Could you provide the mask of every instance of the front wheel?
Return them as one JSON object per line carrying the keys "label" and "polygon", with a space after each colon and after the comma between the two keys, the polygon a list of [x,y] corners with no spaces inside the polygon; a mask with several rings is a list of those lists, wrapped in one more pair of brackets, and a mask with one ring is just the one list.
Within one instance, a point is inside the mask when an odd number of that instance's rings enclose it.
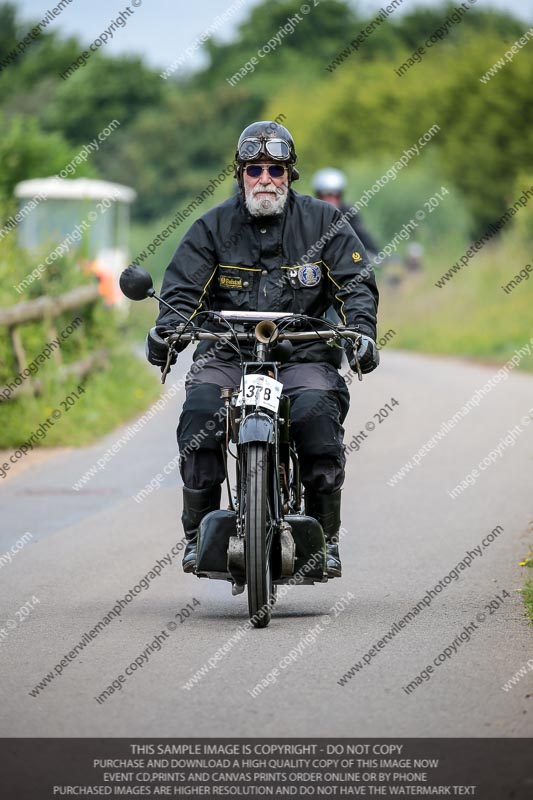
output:
{"label": "front wheel", "polygon": [[272,546],[272,527],[268,501],[268,444],[264,442],[251,442],[246,445],[246,498],[245,521],[246,575],[248,591],[248,603],[250,619],[255,628],[267,627],[271,618],[271,609],[275,599],[272,578],[271,552]]}

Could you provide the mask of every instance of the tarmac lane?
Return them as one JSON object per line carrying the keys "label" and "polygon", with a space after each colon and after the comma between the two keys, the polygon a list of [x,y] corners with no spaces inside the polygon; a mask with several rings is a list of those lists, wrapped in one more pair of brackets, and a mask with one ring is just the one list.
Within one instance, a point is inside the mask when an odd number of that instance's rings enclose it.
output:
{"label": "tarmac lane", "polygon": [[[267,630],[248,627],[246,593],[233,598],[228,583],[196,578],[181,571],[179,470],[162,471],[175,457],[175,426],[184,392],[178,393],[77,491],[71,488],[133,423],[128,424],[91,447],[64,451],[15,474],[0,486],[2,518],[0,545],[0,649],[2,736],[165,737],[216,736],[343,736],[504,737],[531,736],[531,670],[508,692],[501,688],[531,656],[531,634],[519,592],[524,578],[519,563],[531,546],[531,429],[521,421],[532,405],[533,377],[513,373],[448,430],[442,427],[496,370],[470,363],[383,351],[381,367],[361,383],[351,380],[351,407],[346,423],[347,460],[341,545],[343,578],[312,586],[290,586],[281,593]],[[473,483],[451,497],[450,493],[491,451],[498,453]],[[515,424],[524,428],[511,445],[498,448],[498,443]],[[27,531],[33,535],[8,561],[1,558]],[[159,474],[161,478],[139,503],[133,498]],[[170,378],[179,379],[188,363],[182,358]],[[418,459],[392,481],[415,454]]]}

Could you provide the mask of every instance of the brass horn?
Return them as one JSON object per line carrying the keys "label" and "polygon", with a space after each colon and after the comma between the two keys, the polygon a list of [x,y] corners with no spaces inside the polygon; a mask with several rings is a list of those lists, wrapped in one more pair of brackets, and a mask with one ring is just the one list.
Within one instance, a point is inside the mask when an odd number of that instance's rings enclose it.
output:
{"label": "brass horn", "polygon": [[267,320],[263,320],[256,325],[255,330],[255,335],[258,341],[264,344],[274,344],[278,337],[278,327],[274,322]]}

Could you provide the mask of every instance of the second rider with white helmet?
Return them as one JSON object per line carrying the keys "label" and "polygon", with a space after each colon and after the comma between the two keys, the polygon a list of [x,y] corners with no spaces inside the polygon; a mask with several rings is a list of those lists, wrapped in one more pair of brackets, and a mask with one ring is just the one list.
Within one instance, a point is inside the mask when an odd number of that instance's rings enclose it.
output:
{"label": "second rider with white helmet", "polygon": [[[351,207],[344,203],[344,195],[347,185],[347,179],[343,172],[335,168],[328,167],[322,169],[315,173],[312,179],[312,187],[315,197],[329,203],[345,214]],[[359,212],[349,216],[347,220],[359,238],[366,251],[371,254],[377,254],[379,249],[374,239],[365,227]]]}

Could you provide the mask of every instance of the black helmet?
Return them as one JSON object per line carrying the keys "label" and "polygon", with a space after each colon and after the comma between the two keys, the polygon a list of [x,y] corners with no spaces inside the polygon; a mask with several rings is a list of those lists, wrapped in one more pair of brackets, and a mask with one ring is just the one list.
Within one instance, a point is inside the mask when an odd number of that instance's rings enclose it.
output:
{"label": "black helmet", "polygon": [[289,172],[289,181],[298,180],[299,172],[294,168],[297,158],[292,137],[288,130],[282,125],[274,121],[259,121],[253,123],[245,128],[239,138],[235,155],[235,170],[234,175],[242,189],[242,167],[244,163],[266,157],[276,161],[286,162],[290,165]]}

